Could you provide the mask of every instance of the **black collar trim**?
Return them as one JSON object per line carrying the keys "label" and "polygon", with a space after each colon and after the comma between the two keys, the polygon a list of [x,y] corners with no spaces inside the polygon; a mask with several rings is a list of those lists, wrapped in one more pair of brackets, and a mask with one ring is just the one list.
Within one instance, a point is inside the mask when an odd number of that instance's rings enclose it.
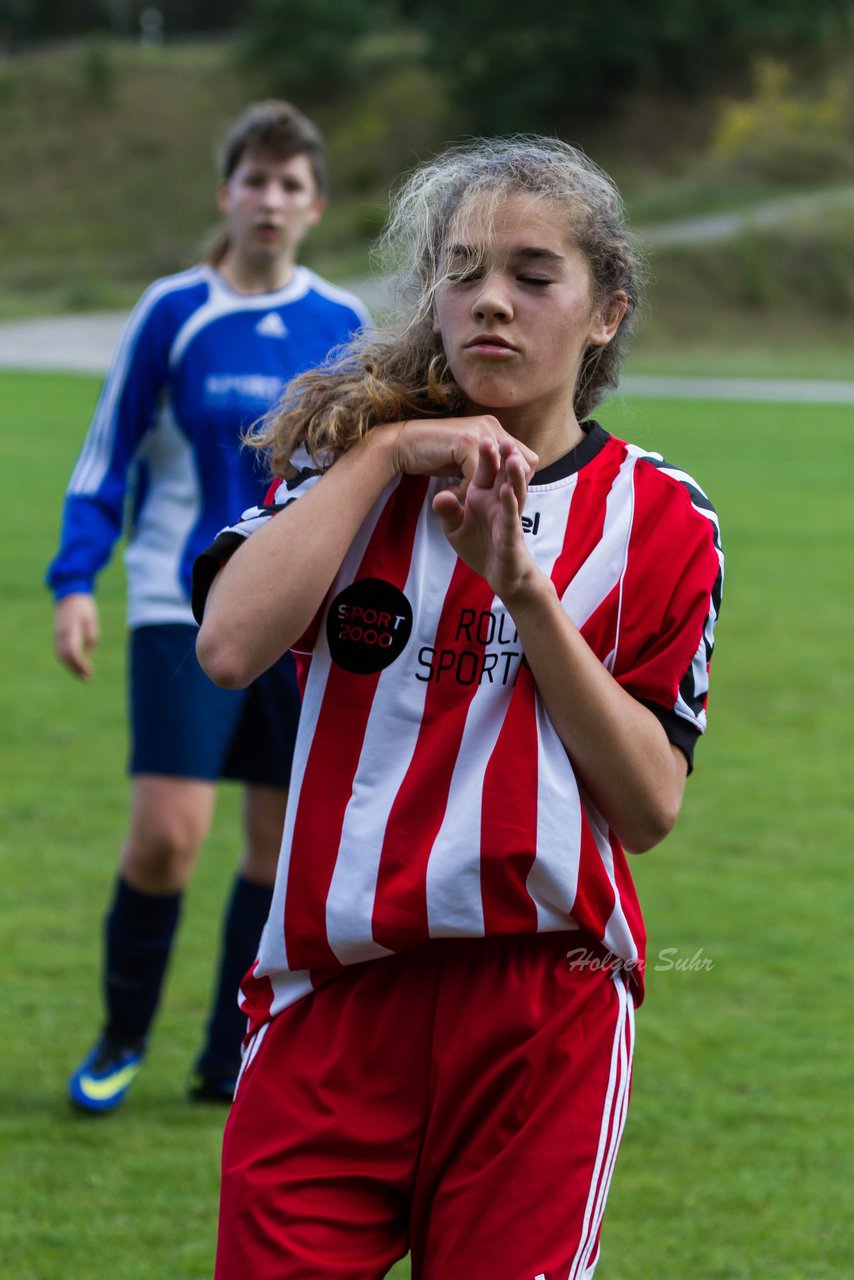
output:
{"label": "black collar trim", "polygon": [[565,455],[541,470],[536,472],[530,482],[530,486],[536,487],[549,485],[562,480],[576,473],[589,462],[603,449],[610,439],[610,434],[599,424],[592,419],[579,424],[586,434],[584,439]]}

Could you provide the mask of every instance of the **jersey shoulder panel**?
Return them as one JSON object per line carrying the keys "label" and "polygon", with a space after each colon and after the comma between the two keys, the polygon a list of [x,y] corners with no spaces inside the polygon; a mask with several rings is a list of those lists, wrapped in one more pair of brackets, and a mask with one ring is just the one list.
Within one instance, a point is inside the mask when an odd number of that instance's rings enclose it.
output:
{"label": "jersey shoulder panel", "polygon": [[[245,540],[262,528],[267,521],[293,503],[316,483],[322,473],[311,463],[305,450],[299,450],[292,460],[292,473],[285,478],[277,477],[270,483],[262,503],[244,511],[240,519],[220,531],[212,544],[196,558],[193,566],[191,600],[193,612],[197,621],[201,622],[208,593],[218,571]],[[303,465],[298,465],[298,459],[302,460]]]}
{"label": "jersey shoulder panel", "polygon": [[171,328],[174,335],[189,316],[207,301],[210,293],[210,279],[206,268],[202,264],[187,270],[160,278],[154,282],[145,290],[130,317],[129,326],[136,322],[136,326],[152,318]]}
{"label": "jersey shoulder panel", "polygon": [[637,466],[642,470],[649,467],[660,479],[663,501],[667,500],[678,511],[683,511],[685,518],[690,519],[689,508],[709,524],[716,549],[720,555],[722,551],[719,518],[712,501],[692,475],[664,458],[661,454],[644,450],[630,444],[626,446],[628,454],[637,459]]}
{"label": "jersey shoulder panel", "polygon": [[314,272],[307,269],[310,287],[314,292],[327,301],[336,304],[353,312],[358,319],[360,325],[365,326],[371,324],[371,316],[365,304],[357,295],[326,280]]}
{"label": "jersey shoulder panel", "polygon": [[[620,684],[659,715],[671,740],[684,749],[690,765],[693,740],[705,731],[710,668],[722,596],[724,563],[718,517],[711,500],[692,475],[656,454],[627,445],[627,455],[634,460],[632,535],[629,543],[620,601],[619,639],[613,672]],[[677,737],[668,726],[677,726]]]}

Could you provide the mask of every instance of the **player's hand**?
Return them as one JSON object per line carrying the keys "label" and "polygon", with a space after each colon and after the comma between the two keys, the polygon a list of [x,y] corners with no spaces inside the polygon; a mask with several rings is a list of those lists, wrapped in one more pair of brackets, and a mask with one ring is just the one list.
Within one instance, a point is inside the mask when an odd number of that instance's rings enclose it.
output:
{"label": "player's hand", "polygon": [[392,459],[395,473],[461,477],[464,487],[475,473],[479,459],[479,447],[482,440],[491,440],[496,446],[503,441],[512,445],[522,464],[526,481],[534,474],[538,460],[537,454],[508,433],[491,414],[455,418],[411,420],[402,424],[393,424]]}
{"label": "player's hand", "polygon": [[91,594],[75,593],[65,597],[56,604],[54,614],[54,650],[58,660],[80,679],[89,680],[94,673],[89,657],[94,651],[99,641],[99,625],[97,607]]}
{"label": "player's hand", "polygon": [[477,465],[468,483],[449,486],[437,494],[433,502],[433,511],[440,517],[445,535],[453,548],[469,567],[484,577],[496,594],[508,605],[539,572],[525,543],[521,522],[527,491],[528,470],[526,462],[512,437],[497,441],[485,435],[479,442]]}

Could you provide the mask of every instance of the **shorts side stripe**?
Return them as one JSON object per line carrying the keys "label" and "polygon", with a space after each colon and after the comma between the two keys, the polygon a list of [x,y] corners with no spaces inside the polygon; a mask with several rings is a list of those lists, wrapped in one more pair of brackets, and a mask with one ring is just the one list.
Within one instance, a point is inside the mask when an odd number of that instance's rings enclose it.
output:
{"label": "shorts side stripe", "polygon": [[254,1059],[267,1032],[272,1023],[266,1021],[252,1037],[244,1050],[240,1069],[237,1079],[235,1089],[235,1095],[245,1072]]}
{"label": "shorts side stripe", "polygon": [[567,1280],[587,1280],[592,1276],[598,1251],[598,1239],[608,1193],[627,1113],[634,1034],[634,1012],[632,999],[623,975],[614,974],[614,983],[619,1002],[612,1050],[608,1085],[604,1102],[600,1139],[590,1185],[579,1246],[568,1273]]}

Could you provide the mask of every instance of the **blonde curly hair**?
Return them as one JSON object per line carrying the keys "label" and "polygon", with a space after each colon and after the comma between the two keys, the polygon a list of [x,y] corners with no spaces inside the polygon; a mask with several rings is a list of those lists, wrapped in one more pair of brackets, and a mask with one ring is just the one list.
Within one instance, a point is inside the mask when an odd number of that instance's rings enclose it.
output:
{"label": "blonde curly hair", "polygon": [[433,332],[433,306],[437,288],[448,278],[444,248],[462,218],[477,217],[478,227],[488,229],[492,211],[506,197],[522,193],[564,209],[571,241],[584,253],[590,267],[595,302],[601,304],[621,290],[629,302],[615,337],[605,346],[589,346],[583,355],[574,396],[574,409],[579,420],[586,418],[608,389],[615,388],[639,300],[641,258],[626,224],[623,203],[611,179],[579,149],[556,138],[518,135],[502,139],[477,139],[451,148],[414,171],[393,195],[388,222],[373,252],[390,286],[393,303],[380,327],[357,335],[321,366],[294,379],[281,401],[246,437],[250,446],[267,451],[273,474],[285,474],[295,449],[303,444],[317,465],[324,468],[378,425],[392,421],[466,413],[469,403],[451,373],[438,335]]}

